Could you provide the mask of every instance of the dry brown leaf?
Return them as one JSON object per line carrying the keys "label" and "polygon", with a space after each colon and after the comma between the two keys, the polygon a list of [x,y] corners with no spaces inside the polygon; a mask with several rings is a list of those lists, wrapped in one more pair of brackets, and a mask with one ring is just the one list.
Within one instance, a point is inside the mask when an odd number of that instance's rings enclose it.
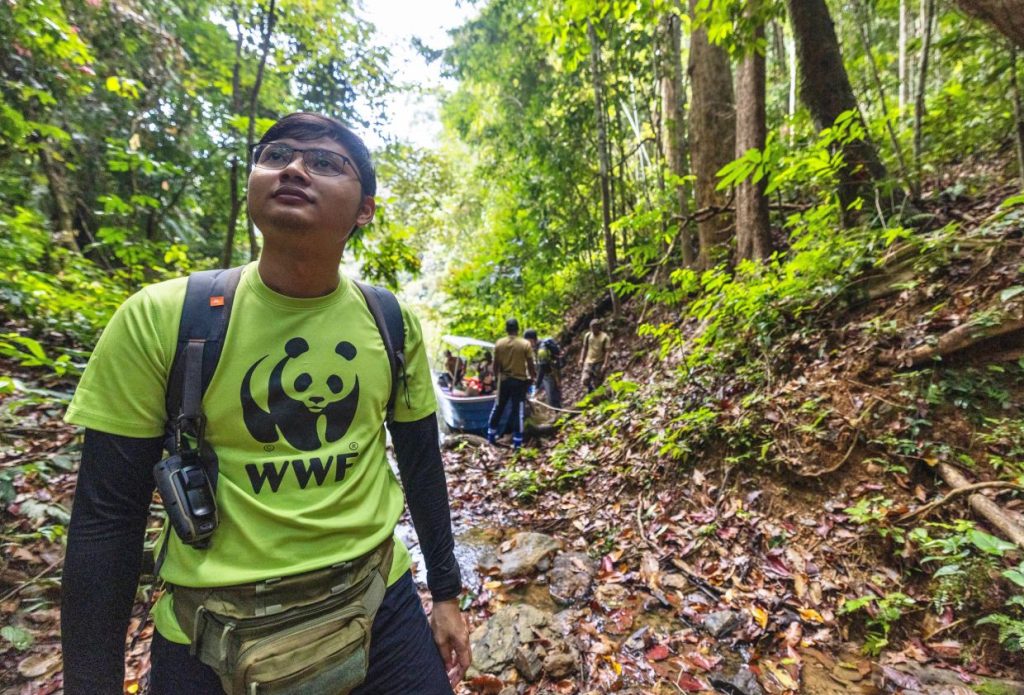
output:
{"label": "dry brown leaf", "polygon": [[18,671],[20,675],[26,678],[36,679],[41,678],[59,669],[61,664],[61,655],[58,653],[47,654],[37,653],[33,653],[20,661],[18,665]]}

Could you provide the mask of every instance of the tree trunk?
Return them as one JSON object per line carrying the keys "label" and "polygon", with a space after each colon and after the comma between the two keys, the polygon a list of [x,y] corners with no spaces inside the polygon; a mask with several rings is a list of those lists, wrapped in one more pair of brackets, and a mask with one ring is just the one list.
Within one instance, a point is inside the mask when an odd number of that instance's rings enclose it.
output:
{"label": "tree trunk", "polygon": [[1024,191],[1024,104],[1022,98],[1017,66],[1017,55],[1016,50],[1011,43],[1010,50],[1010,65],[1011,95],[1015,125],[1014,129],[1016,150],[1019,170],[1021,191]]}
{"label": "tree trunk", "polygon": [[[872,23],[870,14],[865,10],[863,21],[859,22],[861,39],[870,68],[870,72],[877,91],[888,135],[899,166],[901,176],[907,185],[911,184],[904,154],[895,129],[889,116],[887,97],[874,55],[873,44],[870,28]],[[903,89],[901,71],[899,90]],[[914,196],[918,197],[918,191],[914,188]],[[902,100],[899,107],[902,112]],[[900,70],[904,69],[901,63]]]}
{"label": "tree trunk", "polygon": [[684,222],[688,211],[688,202],[686,188],[681,179],[686,176],[684,114],[685,94],[682,86],[681,41],[680,17],[670,11],[663,19],[664,43],[661,87],[663,122],[663,149],[668,169],[674,179],[675,203],[674,215],[677,220],[677,241],[682,251],[683,266],[691,267],[695,264],[694,241],[691,228]]}
{"label": "tree trunk", "polygon": [[1019,47],[1024,47],[1024,0],[957,0],[957,4],[966,12],[993,25]]}
{"label": "tree trunk", "polygon": [[908,93],[907,84],[907,13],[906,4],[907,0],[899,0],[898,57],[898,99],[899,119],[902,119]]}
{"label": "tree trunk", "polygon": [[914,121],[914,156],[915,176],[914,189],[915,197],[919,197],[922,176],[921,165],[923,119],[925,110],[926,86],[931,43],[935,0],[922,0],[922,41],[920,70],[915,98]]}
{"label": "tree trunk", "polygon": [[42,168],[46,177],[53,205],[52,218],[52,224],[53,228],[50,237],[51,245],[55,247],[63,247],[76,252],[80,251],[76,239],[71,198],[62,168],[57,162],[45,144],[40,144],[37,150]]}
{"label": "tree trunk", "polygon": [[[609,284],[613,282],[617,263],[614,235],[611,230],[610,189],[610,172],[606,116],[603,98],[603,78],[601,73],[600,46],[597,35],[592,22],[588,18],[587,27],[588,38],[590,42],[590,60],[592,81],[595,97],[595,118],[598,135],[599,170],[602,205],[602,226],[606,257],[606,269]],[[614,290],[609,288],[614,314],[618,314],[617,298]]]}
{"label": "tree trunk", "polygon": [[[735,157],[735,114],[730,60],[724,48],[710,44],[705,28],[695,25],[691,37],[689,69],[692,93],[690,116],[691,150],[694,172],[696,176],[696,201],[698,209],[724,207],[726,202],[723,194],[716,190],[717,172]],[[699,248],[697,267],[710,268],[723,256],[727,246],[729,229],[732,225],[731,215],[723,213],[709,216],[697,222]],[[697,0],[690,0],[690,17],[695,17]]]}
{"label": "tree trunk", "polygon": [[[794,118],[796,110],[798,75],[796,51],[795,37],[789,37],[787,45],[789,70],[789,79],[788,106],[787,113],[790,120]],[[790,143],[793,141],[794,128],[790,124]]]}
{"label": "tree trunk", "polygon": [[[800,96],[810,110],[816,126],[820,129],[831,127],[839,115],[849,111],[856,112],[858,121],[863,122],[841,55],[832,19],[824,0],[787,0],[795,37],[800,71]],[[885,178],[886,173],[873,144],[865,138],[852,141],[844,147],[844,166],[840,174],[838,195],[845,225],[853,225],[859,215],[849,207],[859,198],[871,200],[871,184]]]}
{"label": "tree trunk", "polygon": [[[258,104],[265,68],[269,53],[273,31],[277,21],[276,8],[276,0],[271,0],[265,18],[265,23],[261,30],[262,36],[259,61],[255,81],[250,94],[248,113],[248,122],[246,146],[246,153],[250,152],[255,140],[255,124],[257,116]],[[258,247],[251,217],[247,217],[247,227],[250,250],[250,261],[256,260],[258,253]],[[252,166],[251,158],[247,158],[247,178]]]}
{"label": "tree trunk", "polygon": [[[229,170],[229,196],[230,204],[227,223],[227,230],[220,260],[222,269],[232,267],[234,246],[238,219],[241,207],[241,197],[239,189],[239,172],[240,166],[237,151],[232,154]],[[233,20],[237,34],[235,46],[235,57],[232,74],[232,115],[240,112],[242,100],[240,79],[244,34],[238,14],[239,10],[237,2],[232,4],[231,8]]]}
{"label": "tree trunk", "polygon": [[[763,152],[767,136],[766,115],[766,74],[765,59],[756,46],[750,46],[739,64],[737,77],[736,100],[736,158],[741,157],[749,149],[756,148]],[[767,258],[771,252],[768,200],[764,193],[767,181],[763,179],[756,183],[747,178],[736,186],[736,261],[747,259],[751,260]],[[756,17],[761,4],[760,0],[749,0],[745,9],[748,17]],[[764,38],[764,26],[762,21],[754,30],[755,43]]]}

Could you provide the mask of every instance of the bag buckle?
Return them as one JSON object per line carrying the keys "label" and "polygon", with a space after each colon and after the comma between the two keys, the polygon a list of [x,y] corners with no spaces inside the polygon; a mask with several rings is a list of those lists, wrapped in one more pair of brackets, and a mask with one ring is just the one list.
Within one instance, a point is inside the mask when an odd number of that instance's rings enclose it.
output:
{"label": "bag buckle", "polygon": [[205,433],[206,417],[201,413],[191,416],[182,413],[175,419],[174,428],[173,427],[176,450],[182,452],[183,434],[193,434],[197,444],[197,448],[201,447],[204,440]]}

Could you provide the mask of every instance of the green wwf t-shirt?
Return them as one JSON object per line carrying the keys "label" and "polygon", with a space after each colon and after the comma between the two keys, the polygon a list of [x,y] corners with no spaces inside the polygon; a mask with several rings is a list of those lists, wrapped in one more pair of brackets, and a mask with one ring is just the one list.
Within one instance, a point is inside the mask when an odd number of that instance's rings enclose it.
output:
{"label": "green wwf t-shirt", "polygon": [[[169,583],[188,586],[226,586],[309,571],[366,554],[392,534],[404,507],[403,493],[387,461],[384,422],[391,381],[390,367],[380,334],[359,289],[344,276],[335,292],[323,297],[302,300],[277,294],[262,283],[255,263],[246,267],[236,293],[222,356],[202,403],[207,418],[206,439],[219,456],[219,474],[216,496],[221,521],[208,550],[191,549],[165,528],[170,543],[161,574]],[[186,284],[185,278],[148,286],[125,302],[103,332],[66,415],[67,422],[116,435],[145,438],[164,433],[166,383],[174,354]],[[406,331],[407,386],[399,386],[395,420],[409,422],[428,416],[437,408],[419,322],[403,308]],[[154,612],[157,627],[168,640],[188,641],[175,622],[169,600],[160,600]],[[410,567],[408,551],[398,542],[390,578],[392,583]]]}

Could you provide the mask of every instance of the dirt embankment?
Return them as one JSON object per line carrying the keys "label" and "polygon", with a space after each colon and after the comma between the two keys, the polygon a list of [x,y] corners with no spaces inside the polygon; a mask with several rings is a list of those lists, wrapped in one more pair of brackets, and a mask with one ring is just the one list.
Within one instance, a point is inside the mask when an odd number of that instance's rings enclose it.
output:
{"label": "dirt embankment", "polygon": [[[995,215],[995,196],[949,210],[935,207],[929,240],[894,244],[836,295],[816,305],[756,363],[685,370],[685,347],[661,357],[659,340],[636,337],[636,316],[698,332],[701,324],[681,318],[678,309],[644,309],[640,300],[627,302],[620,317],[606,317],[616,347],[611,367],[630,385],[616,387],[617,399],[601,398],[565,425],[557,438],[534,441],[536,450],[514,458],[506,452],[469,449],[449,455],[458,514],[491,526],[544,531],[602,561],[592,600],[578,609],[570,628],[586,663],[567,693],[636,688],[653,692],[711,688],[718,672],[693,656],[740,652],[767,692],[785,692],[824,677],[840,692],[953,692],[951,682],[983,692],[986,677],[1020,674],[1020,652],[1000,646],[996,630],[977,621],[993,614],[1016,615],[1005,603],[1021,590],[1005,575],[1022,560],[1011,531],[1023,522],[1024,428],[1017,427],[1024,404],[1024,221],[1021,214]],[[473,620],[482,625],[497,605],[515,600],[516,584],[489,578],[484,571]],[[640,650],[625,647],[650,611],[670,613],[673,620],[645,629]],[[610,607],[599,600],[606,585],[623,586],[636,603]],[[710,637],[706,621],[725,612],[736,619],[730,630]],[[966,221],[955,239],[936,231],[954,216]],[[572,367],[565,376],[569,403],[580,396]],[[661,582],[668,574],[685,576],[685,586]],[[978,510],[988,505],[1006,526]],[[665,435],[683,430],[694,434],[679,438]]]}

